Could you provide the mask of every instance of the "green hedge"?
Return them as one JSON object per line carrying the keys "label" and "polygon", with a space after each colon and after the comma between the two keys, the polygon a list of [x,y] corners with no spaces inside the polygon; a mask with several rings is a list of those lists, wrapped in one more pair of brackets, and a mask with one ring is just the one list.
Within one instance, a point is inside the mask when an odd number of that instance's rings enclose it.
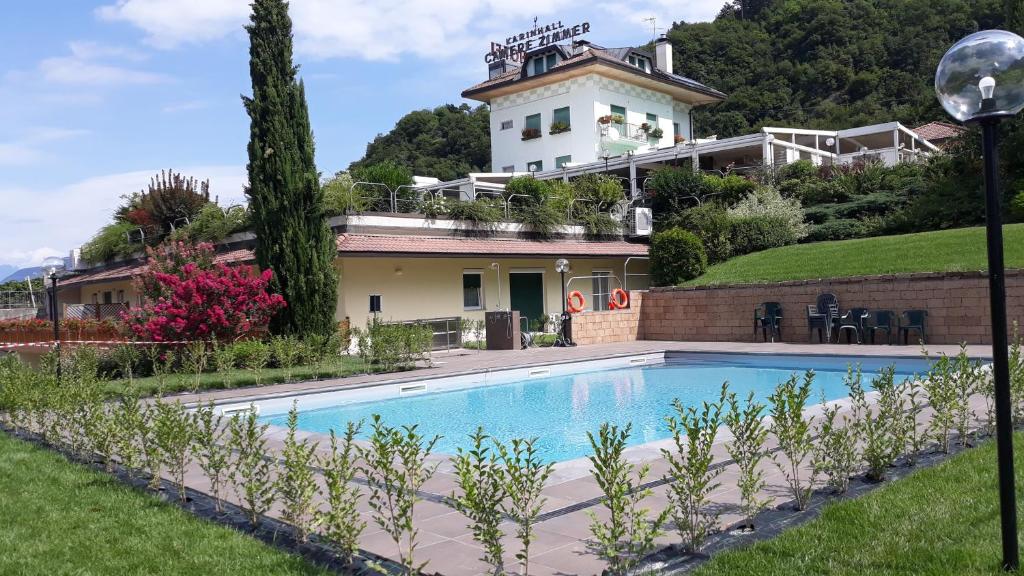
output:
{"label": "green hedge", "polygon": [[652,238],[650,252],[650,270],[652,282],[655,286],[670,286],[679,284],[697,277],[704,273],[707,267],[707,256],[701,240],[694,233],[678,228],[675,228],[657,233]]}

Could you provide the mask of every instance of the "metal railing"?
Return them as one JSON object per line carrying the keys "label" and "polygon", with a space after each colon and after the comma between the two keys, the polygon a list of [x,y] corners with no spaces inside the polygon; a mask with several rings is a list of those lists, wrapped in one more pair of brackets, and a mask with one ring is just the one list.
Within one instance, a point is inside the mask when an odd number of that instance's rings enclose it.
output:
{"label": "metal railing", "polygon": [[613,140],[624,140],[640,144],[647,144],[655,139],[649,133],[655,129],[651,128],[645,130],[643,125],[615,122],[599,123],[601,136]]}
{"label": "metal railing", "polygon": [[410,325],[422,325],[427,326],[431,329],[432,335],[432,351],[443,350],[448,351],[462,346],[462,319],[459,317],[446,317],[442,318],[421,319],[401,321],[390,321],[385,323],[389,324]]}

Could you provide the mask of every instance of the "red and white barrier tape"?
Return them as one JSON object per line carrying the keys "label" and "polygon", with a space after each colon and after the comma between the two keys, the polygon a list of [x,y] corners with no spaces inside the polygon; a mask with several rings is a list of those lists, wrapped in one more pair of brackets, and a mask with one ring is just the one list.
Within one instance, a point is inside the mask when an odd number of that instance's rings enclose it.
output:
{"label": "red and white barrier tape", "polygon": [[[91,340],[61,340],[60,344],[84,344],[107,345],[120,345],[124,344],[137,345],[173,345],[188,344],[193,341],[166,341],[162,342],[152,341]],[[51,347],[55,345],[56,341],[42,341],[38,342],[18,343],[0,343],[0,348],[35,347]]]}

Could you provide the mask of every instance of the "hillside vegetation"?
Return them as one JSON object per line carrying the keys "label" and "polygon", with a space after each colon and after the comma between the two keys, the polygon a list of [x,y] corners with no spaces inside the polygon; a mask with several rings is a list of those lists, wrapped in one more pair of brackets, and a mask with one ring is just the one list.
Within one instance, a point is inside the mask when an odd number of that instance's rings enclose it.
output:
{"label": "hillside vegetation", "polygon": [[[914,234],[792,245],[740,256],[710,267],[705,273],[685,285],[715,285],[842,277],[898,273],[987,270],[985,231],[983,227],[976,227]],[[1024,223],[1004,226],[1005,263],[1007,268],[1024,268]]]}

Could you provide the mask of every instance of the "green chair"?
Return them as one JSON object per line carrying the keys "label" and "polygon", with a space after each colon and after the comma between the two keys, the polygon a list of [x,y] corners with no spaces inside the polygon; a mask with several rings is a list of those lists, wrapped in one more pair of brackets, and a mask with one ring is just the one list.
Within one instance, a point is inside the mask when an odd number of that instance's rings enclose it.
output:
{"label": "green chair", "polygon": [[864,331],[864,321],[868,316],[868,310],[865,308],[852,308],[845,314],[838,317],[837,321],[838,329],[836,343],[840,341],[843,332],[847,332],[847,344],[852,343],[855,337],[857,344],[861,344]]}
{"label": "green chair", "polygon": [[870,311],[869,316],[871,324],[866,326],[865,329],[869,335],[871,344],[875,344],[875,333],[883,330],[886,334],[886,343],[891,345],[896,321],[896,316],[894,312],[888,310]]}
{"label": "green chair", "polygon": [[916,330],[920,336],[920,340],[922,344],[926,344],[925,331],[925,326],[928,313],[926,310],[907,310],[902,313],[902,317],[899,323],[899,335],[902,336],[904,346],[908,344],[909,332]]}
{"label": "green chair", "polygon": [[762,334],[762,339],[768,343],[769,337],[773,343],[778,338],[781,342],[782,305],[777,302],[765,302],[754,309],[754,327],[753,338],[755,342],[758,329],[760,327]]}

